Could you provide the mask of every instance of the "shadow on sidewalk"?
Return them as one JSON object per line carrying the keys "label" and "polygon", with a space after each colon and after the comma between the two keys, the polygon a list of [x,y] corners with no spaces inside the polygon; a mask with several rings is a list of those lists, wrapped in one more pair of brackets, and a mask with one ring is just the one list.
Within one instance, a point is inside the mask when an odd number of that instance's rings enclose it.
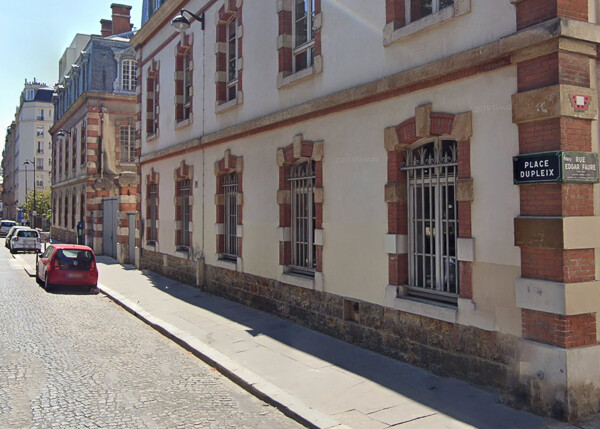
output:
{"label": "shadow on sidewalk", "polygon": [[[412,400],[474,427],[494,429],[515,427],[524,428],[536,428],[557,422],[532,414],[513,409],[500,403],[500,392],[456,379],[438,376],[428,371],[370,351],[292,322],[233,301],[203,292],[199,289],[162,276],[148,270],[141,270],[142,275],[146,277],[153,287],[177,299],[247,327],[246,331],[254,337],[263,335],[382,386]],[[98,257],[98,261],[107,265],[118,265],[115,260],[105,257]],[[136,270],[135,266],[122,266],[126,270]]]}

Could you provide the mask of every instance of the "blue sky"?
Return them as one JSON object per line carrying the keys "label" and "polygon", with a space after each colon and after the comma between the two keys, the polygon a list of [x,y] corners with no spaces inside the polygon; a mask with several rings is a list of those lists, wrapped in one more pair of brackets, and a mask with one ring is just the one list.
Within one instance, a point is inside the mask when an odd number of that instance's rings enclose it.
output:
{"label": "blue sky", "polygon": [[132,22],[135,28],[140,29],[142,0],[124,0],[120,1],[108,0],[59,0],[52,2],[39,0],[17,1],[2,1],[2,9],[0,13],[0,82],[2,89],[0,99],[0,147],[4,147],[6,129],[14,119],[14,115],[25,80],[36,80],[52,86],[56,83],[58,76],[58,61],[65,49],[71,42],[76,33],[89,34],[100,34],[100,19],[111,19],[111,4],[115,3],[131,5]]}

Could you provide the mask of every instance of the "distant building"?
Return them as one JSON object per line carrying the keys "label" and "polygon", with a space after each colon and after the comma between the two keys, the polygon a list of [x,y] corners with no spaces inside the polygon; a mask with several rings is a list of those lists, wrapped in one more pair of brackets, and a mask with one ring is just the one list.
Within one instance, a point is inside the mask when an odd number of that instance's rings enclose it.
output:
{"label": "distant building", "polygon": [[128,42],[133,35],[130,13],[131,6],[112,4],[112,20],[101,20],[102,36],[92,36],[71,65],[66,69],[64,63],[60,65],[62,73],[61,83],[57,85],[54,101],[56,109],[55,122],[50,132],[54,142],[54,151],[52,195],[53,213],[51,224],[53,238],[68,242],[77,242],[77,224],[82,221],[84,228],[84,242],[94,248],[97,253],[103,253],[118,258],[120,262],[128,262],[127,237],[127,212],[135,212],[135,198],[137,182],[135,158],[135,95],[137,84],[137,65],[134,51]]}
{"label": "distant building", "polygon": [[167,0],[143,0],[142,11],[142,20],[141,25],[143,26],[150,18]]}
{"label": "distant building", "polygon": [[38,191],[50,184],[51,140],[48,131],[52,124],[54,107],[52,103],[53,89],[42,83],[38,82],[34,79],[31,83],[26,80],[15,115],[15,120],[7,130],[3,160],[3,179],[5,187],[3,195],[4,200],[3,217],[17,220],[28,217],[28,213],[19,214],[19,209],[25,201],[25,195],[34,189]]}

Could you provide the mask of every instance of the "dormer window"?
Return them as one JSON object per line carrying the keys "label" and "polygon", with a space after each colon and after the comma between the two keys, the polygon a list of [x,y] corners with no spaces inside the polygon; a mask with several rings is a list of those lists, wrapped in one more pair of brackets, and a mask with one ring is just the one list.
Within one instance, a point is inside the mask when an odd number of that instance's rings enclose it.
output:
{"label": "dormer window", "polygon": [[137,86],[137,62],[131,59],[123,60],[121,70],[121,87],[123,91],[135,91]]}

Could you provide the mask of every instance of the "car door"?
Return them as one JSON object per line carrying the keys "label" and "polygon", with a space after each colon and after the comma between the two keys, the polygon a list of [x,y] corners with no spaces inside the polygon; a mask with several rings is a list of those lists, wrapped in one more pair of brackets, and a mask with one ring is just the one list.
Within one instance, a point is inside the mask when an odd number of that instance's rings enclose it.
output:
{"label": "car door", "polygon": [[52,246],[48,246],[48,247],[44,253],[38,258],[38,277],[42,280],[46,277],[47,267],[54,251],[54,247]]}

